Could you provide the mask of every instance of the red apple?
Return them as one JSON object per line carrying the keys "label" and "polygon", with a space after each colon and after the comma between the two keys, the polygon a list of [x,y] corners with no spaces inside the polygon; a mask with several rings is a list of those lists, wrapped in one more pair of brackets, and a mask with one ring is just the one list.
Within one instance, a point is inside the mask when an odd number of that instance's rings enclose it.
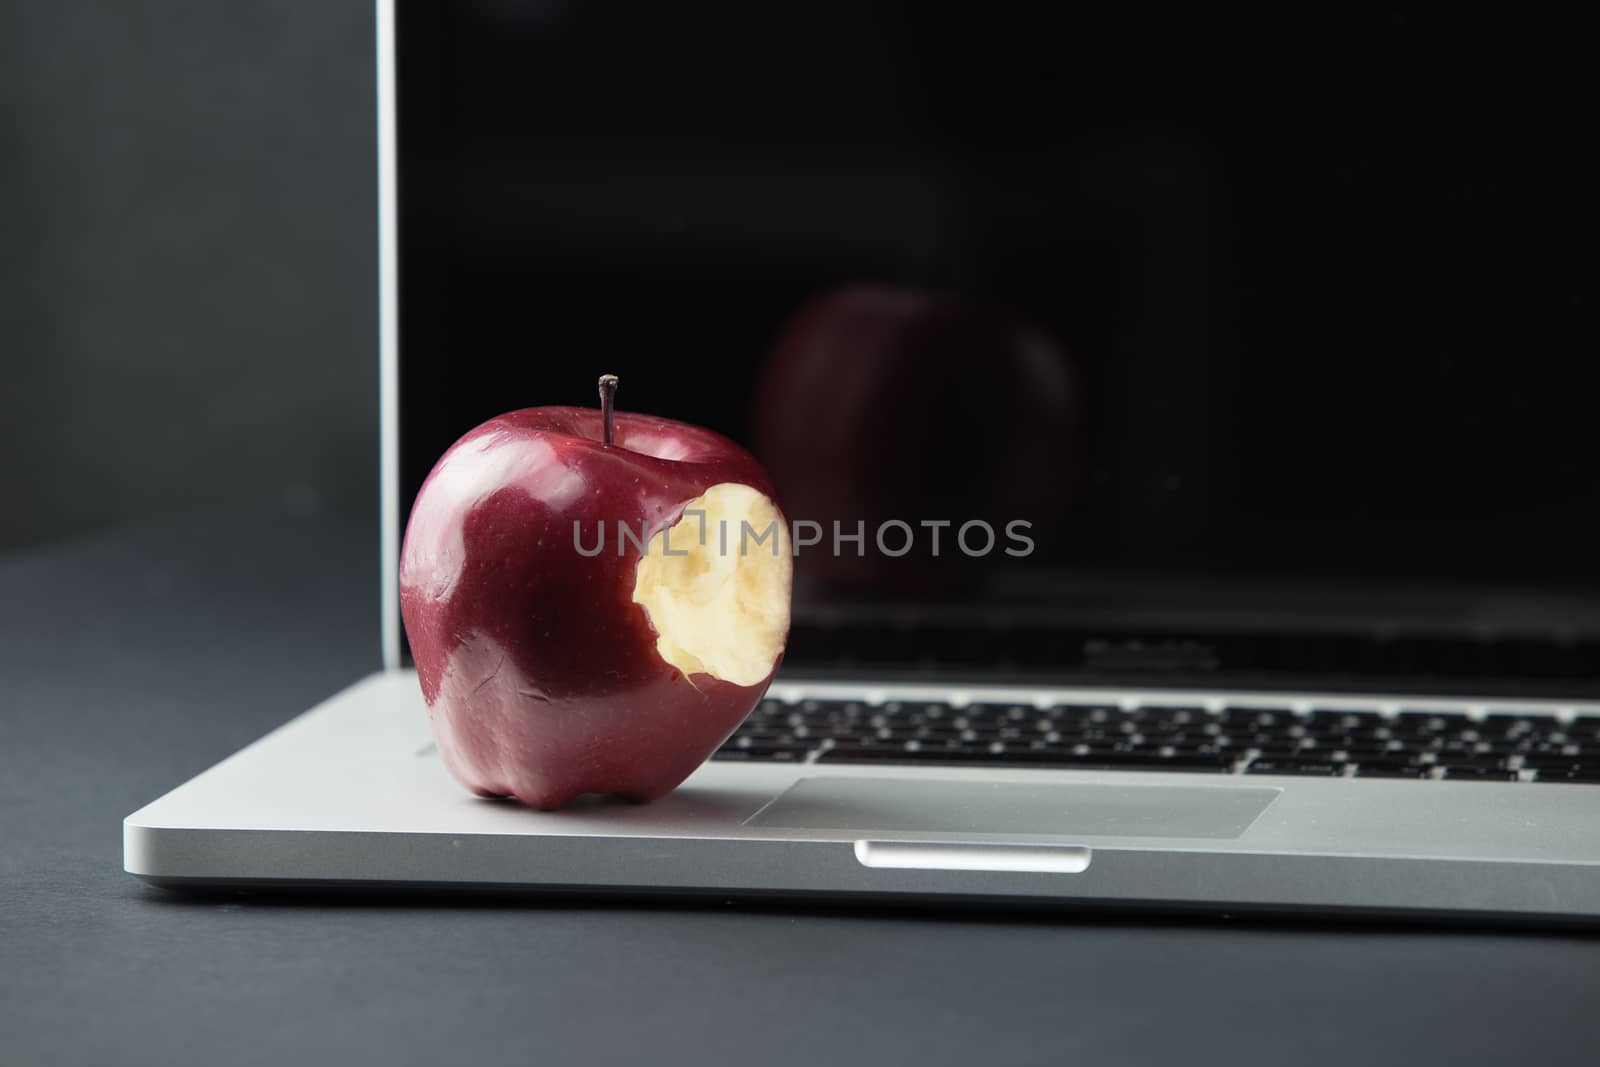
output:
{"label": "red apple", "polygon": [[602,380],[603,410],[560,407],[531,408],[502,415],[471,430],[444,454],[421,488],[407,525],[400,572],[402,613],[439,752],[452,775],[481,796],[512,796],[537,808],[556,809],[581,793],[606,793],[646,802],[675,788],[738,726],[765,692],[781,660],[788,629],[792,559],[787,525],[765,471],[743,448],[711,431],[656,417],[610,411],[614,377]]}
{"label": "red apple", "polygon": [[[964,294],[862,282],[824,290],[797,308],[780,329],[763,368],[756,401],[755,446],[793,515],[822,525],[824,545],[800,554],[798,580],[825,596],[863,585],[875,594],[904,594],[920,602],[981,579],[1004,555],[970,560],[955,548],[956,527],[969,520],[985,520],[998,532],[1020,519],[1035,542],[1047,546],[1059,532],[1079,459],[1075,443],[1077,390],[1069,355],[1045,329],[1015,308]],[[903,558],[888,559],[874,550],[873,534],[886,520],[949,522],[938,557],[932,556],[932,532],[918,528],[918,547]],[[863,522],[867,547],[829,551],[834,522],[850,534]],[[815,537],[797,526],[796,537]]]}

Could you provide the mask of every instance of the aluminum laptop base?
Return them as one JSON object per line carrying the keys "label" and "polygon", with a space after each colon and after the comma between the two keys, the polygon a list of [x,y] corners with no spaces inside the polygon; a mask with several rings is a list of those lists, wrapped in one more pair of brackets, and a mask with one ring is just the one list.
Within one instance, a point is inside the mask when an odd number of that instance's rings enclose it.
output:
{"label": "aluminum laptop base", "polygon": [[[432,746],[414,674],[395,671],[370,676],[125,819],[125,868],[147,882],[168,887],[420,887],[540,891],[832,897],[878,900],[993,901],[1052,907],[1104,906],[1233,912],[1300,910],[1571,919],[1600,918],[1600,786],[1126,771],[709,762],[672,795],[645,806],[595,797],[553,814],[472,796],[447,776]],[[1316,695],[971,688],[779,682],[771,694],[780,698],[1057,702],[1077,701],[1311,704]],[[1405,708],[1448,707],[1482,715],[1478,703],[1404,698]],[[1325,701],[1394,711],[1398,701],[1345,695]],[[1517,705],[1567,716],[1583,708],[1523,700]]]}

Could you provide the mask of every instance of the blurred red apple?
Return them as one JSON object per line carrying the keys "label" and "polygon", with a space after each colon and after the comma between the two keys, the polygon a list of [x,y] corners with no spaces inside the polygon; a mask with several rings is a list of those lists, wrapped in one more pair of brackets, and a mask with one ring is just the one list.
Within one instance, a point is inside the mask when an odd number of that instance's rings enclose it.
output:
{"label": "blurred red apple", "polygon": [[[769,353],[757,394],[754,444],[795,519],[822,522],[827,544],[801,551],[798,575],[826,590],[865,584],[879,591],[924,592],[979,578],[1000,555],[971,560],[955,551],[955,530],[963,521],[983,519],[1005,540],[1005,524],[1023,519],[1034,542],[1048,542],[1062,522],[1078,460],[1074,450],[1074,383],[1067,355],[1049,335],[1014,309],[963,295],[860,283],[825,292],[806,303],[787,321]],[[917,548],[901,559],[886,559],[875,551],[873,530],[890,518],[911,524],[918,536]],[[864,521],[868,540],[862,557],[850,543],[838,557],[832,553],[832,523],[837,519],[849,533]],[[931,557],[931,531],[917,527],[924,520],[948,520],[937,560]]]}
{"label": "blurred red apple", "polygon": [[[470,789],[485,796],[512,796],[537,808],[557,808],[582,792],[611,793],[646,802],[677,786],[736,728],[763,695],[780,662],[788,630],[792,559],[787,530],[768,477],[749,452],[711,431],[656,417],[609,411],[612,380],[601,379],[606,411],[559,407],[525,409],[499,416],[470,431],[445,453],[426,480],[411,512],[401,558],[401,607],[438,749],[448,770]],[[768,540],[741,539],[744,523]]]}

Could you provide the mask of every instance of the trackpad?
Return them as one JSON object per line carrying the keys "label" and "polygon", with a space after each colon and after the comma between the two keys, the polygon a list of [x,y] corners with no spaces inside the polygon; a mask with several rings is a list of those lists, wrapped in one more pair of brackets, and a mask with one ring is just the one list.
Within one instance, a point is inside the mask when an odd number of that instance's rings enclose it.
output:
{"label": "trackpad", "polygon": [[1248,787],[1121,786],[1111,785],[816,777],[803,779],[746,822],[753,827],[826,830],[980,834],[1078,835],[1222,838],[1238,838],[1278,795],[1279,789]]}

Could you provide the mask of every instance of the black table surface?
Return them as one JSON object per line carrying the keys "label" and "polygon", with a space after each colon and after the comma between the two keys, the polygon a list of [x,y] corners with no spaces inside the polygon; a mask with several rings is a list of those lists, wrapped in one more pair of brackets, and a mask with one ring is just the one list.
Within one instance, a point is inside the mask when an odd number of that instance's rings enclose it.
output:
{"label": "black table surface", "polygon": [[148,887],[121,871],[121,817],[378,665],[375,531],[322,516],[247,510],[150,524],[0,560],[0,1064],[108,1063],[818,1063],[1417,1064],[1600,1063],[1600,939],[1581,931],[1244,920],[914,911],[740,903],[555,900],[468,902],[420,898],[182,897]]}

